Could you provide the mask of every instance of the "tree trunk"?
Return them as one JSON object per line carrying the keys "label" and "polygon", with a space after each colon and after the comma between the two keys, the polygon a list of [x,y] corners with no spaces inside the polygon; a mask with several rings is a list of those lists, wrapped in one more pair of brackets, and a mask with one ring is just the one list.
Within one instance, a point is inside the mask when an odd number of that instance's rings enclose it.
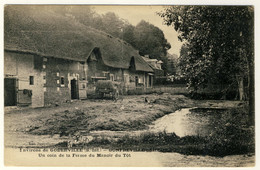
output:
{"label": "tree trunk", "polygon": [[241,75],[236,75],[236,80],[238,89],[237,93],[238,92],[235,98],[236,100],[240,100],[241,101],[245,99],[244,97],[245,95],[244,96],[244,91],[243,76]]}
{"label": "tree trunk", "polygon": [[239,97],[240,102],[241,101],[245,99],[244,90],[244,85],[243,76],[239,76],[237,82],[238,80],[238,85]]}
{"label": "tree trunk", "polygon": [[249,73],[248,77],[249,87],[249,120],[252,125],[255,125],[255,87],[254,76],[255,78],[254,73],[254,56],[252,55],[248,57]]}

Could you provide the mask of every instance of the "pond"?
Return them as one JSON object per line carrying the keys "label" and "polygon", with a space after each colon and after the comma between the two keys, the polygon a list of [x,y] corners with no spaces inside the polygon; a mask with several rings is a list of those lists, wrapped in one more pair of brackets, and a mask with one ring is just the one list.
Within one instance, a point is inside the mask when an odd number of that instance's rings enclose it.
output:
{"label": "pond", "polygon": [[251,129],[246,127],[244,123],[245,117],[245,112],[240,112],[237,108],[236,110],[227,108],[215,108],[185,108],[164,116],[154,121],[147,129],[138,131],[115,131],[111,132],[107,131],[98,132],[94,135],[107,136],[113,136],[117,139],[115,144],[122,144],[131,148],[145,149],[149,151],[154,150],[162,152],[176,152],[189,155],[202,155],[221,156],[254,153],[254,133]]}
{"label": "pond", "polygon": [[96,131],[91,131],[90,134],[92,136],[101,136],[105,137],[107,136],[111,137],[112,136],[116,136],[121,137],[125,135],[134,136],[138,136],[143,133],[149,132],[156,133],[162,132],[171,133],[175,133],[178,137],[191,136],[201,136],[203,137],[209,135],[217,130],[221,125],[222,127],[225,117],[224,112],[225,114],[226,109],[218,108],[184,108],[164,116],[156,120],[150,125],[148,129],[143,130],[131,131],[112,131],[108,130]]}
{"label": "pond", "polygon": [[158,132],[174,133],[180,137],[189,136],[206,136],[210,134],[216,130],[219,126],[223,126],[218,122],[222,117],[225,110],[226,109],[212,108],[185,108],[164,116],[160,118],[153,122],[153,124],[149,126],[149,131],[157,133]]}

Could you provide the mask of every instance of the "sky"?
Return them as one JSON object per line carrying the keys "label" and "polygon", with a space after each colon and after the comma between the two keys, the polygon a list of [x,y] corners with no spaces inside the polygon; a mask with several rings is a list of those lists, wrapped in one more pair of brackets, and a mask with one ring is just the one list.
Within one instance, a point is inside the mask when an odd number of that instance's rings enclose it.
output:
{"label": "sky", "polygon": [[108,12],[113,12],[121,18],[124,19],[128,20],[131,24],[135,26],[142,20],[144,20],[160,28],[164,33],[165,37],[170,44],[171,44],[171,49],[167,51],[171,54],[176,54],[179,56],[180,49],[182,44],[177,38],[178,34],[174,29],[173,27],[170,27],[163,24],[163,19],[155,13],[163,10],[163,6],[93,6],[93,8],[96,12],[100,14],[104,14]]}

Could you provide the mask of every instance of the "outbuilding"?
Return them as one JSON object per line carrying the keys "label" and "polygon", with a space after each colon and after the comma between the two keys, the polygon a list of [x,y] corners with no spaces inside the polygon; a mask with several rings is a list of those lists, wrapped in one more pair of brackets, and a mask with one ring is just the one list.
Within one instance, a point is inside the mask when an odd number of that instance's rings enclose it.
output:
{"label": "outbuilding", "polygon": [[95,88],[95,81],[102,79],[106,79],[122,82],[125,88],[135,88],[141,86],[144,88],[148,88],[152,86],[152,79],[151,74],[154,72],[133,47],[124,41],[100,31],[86,26],[77,22],[69,17],[60,16],[49,11],[41,10],[39,6],[20,6],[13,5],[5,7],[4,38],[4,94],[5,106],[11,106],[20,105],[36,107],[40,107],[67,102],[76,99],[83,99],[87,98],[89,92]]}

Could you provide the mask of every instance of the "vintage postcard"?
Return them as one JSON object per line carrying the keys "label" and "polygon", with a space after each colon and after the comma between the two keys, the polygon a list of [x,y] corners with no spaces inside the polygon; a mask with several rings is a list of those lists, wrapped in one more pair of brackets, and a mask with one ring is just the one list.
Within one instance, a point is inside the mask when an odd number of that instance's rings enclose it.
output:
{"label": "vintage postcard", "polygon": [[150,5],[71,5],[4,4],[4,36],[3,53],[4,71],[3,75],[4,111],[4,166],[91,167],[254,167],[256,162],[255,145],[255,40],[255,8],[251,5],[240,6],[236,5],[223,6],[197,5],[170,5],[166,6]]}

